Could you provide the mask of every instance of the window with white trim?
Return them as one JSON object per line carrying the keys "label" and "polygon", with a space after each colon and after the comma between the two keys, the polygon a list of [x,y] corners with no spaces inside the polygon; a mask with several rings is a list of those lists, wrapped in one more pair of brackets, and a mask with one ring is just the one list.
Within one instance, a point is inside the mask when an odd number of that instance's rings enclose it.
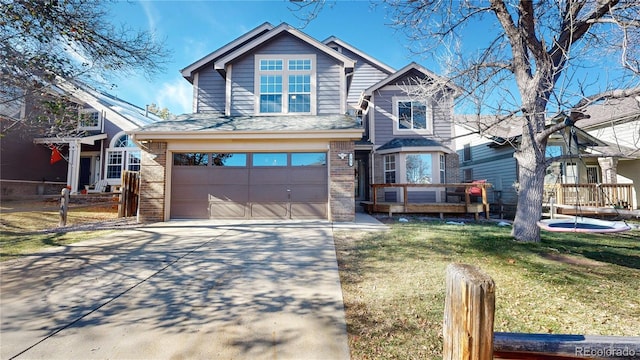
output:
{"label": "window with white trim", "polygon": [[256,97],[257,101],[256,108],[258,114],[283,114],[287,113],[306,114],[315,114],[315,55],[256,55]]}
{"label": "window with white trim", "polygon": [[123,170],[134,171],[140,171],[141,155],[140,149],[136,146],[128,135],[123,133],[120,133],[112,139],[110,146],[107,150],[106,155],[107,160],[106,167],[106,179],[121,179],[122,173]]}
{"label": "window with white trim", "polygon": [[432,133],[432,110],[430,105],[423,102],[413,100],[406,98],[394,98],[394,115],[395,121],[394,132],[397,133],[409,132],[420,133]]}
{"label": "window with white trim", "polygon": [[412,184],[431,184],[433,179],[432,155],[428,152],[423,154],[407,154],[405,158],[406,182]]}
{"label": "window with white trim", "polygon": [[100,112],[96,110],[92,109],[81,109],[79,111],[78,126],[80,130],[101,130],[102,117]]}
{"label": "window with white trim", "polygon": [[391,154],[389,155],[385,155],[384,158],[384,173],[385,183],[396,183],[396,158],[395,154]]}

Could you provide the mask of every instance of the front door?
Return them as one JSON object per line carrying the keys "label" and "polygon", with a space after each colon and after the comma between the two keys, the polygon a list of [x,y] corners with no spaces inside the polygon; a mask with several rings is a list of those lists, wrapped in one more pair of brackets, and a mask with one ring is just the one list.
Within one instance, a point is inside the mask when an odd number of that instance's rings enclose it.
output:
{"label": "front door", "polygon": [[369,173],[368,169],[369,157],[369,151],[356,151],[355,156],[354,170],[355,172],[355,187],[354,185],[355,193],[355,198],[356,204],[361,201],[367,201],[369,198]]}
{"label": "front door", "polygon": [[78,187],[77,191],[80,191],[85,188],[84,185],[91,185],[91,165],[92,157],[80,157],[80,167]]}

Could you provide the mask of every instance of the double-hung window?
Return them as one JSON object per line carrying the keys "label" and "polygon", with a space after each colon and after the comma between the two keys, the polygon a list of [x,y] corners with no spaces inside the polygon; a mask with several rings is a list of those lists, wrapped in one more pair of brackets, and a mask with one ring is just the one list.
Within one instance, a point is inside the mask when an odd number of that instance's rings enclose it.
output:
{"label": "double-hung window", "polygon": [[384,171],[385,183],[389,184],[392,183],[396,183],[396,158],[395,154],[384,155]]}
{"label": "double-hung window", "polygon": [[432,133],[432,109],[429,105],[422,102],[409,99],[394,98],[394,116],[396,120],[396,123],[394,127],[394,133],[412,132],[421,133]]}
{"label": "double-hung window", "polygon": [[256,80],[257,102],[256,106],[258,114],[283,114],[287,113],[306,114],[315,114],[315,66],[315,55],[284,55],[280,56],[260,55],[256,57]]}
{"label": "double-hung window", "polygon": [[113,139],[107,151],[107,158],[106,179],[120,179],[123,170],[134,171],[140,171],[141,152],[139,148],[132,142],[130,137],[126,134],[121,133]]}

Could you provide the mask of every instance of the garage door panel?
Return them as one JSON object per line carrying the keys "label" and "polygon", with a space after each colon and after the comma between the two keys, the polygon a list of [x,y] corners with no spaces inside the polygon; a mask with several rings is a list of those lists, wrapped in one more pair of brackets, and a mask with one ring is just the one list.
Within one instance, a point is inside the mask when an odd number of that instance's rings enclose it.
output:
{"label": "garage door panel", "polygon": [[182,185],[186,185],[199,184],[203,182],[203,179],[206,179],[209,175],[210,169],[203,167],[175,167],[172,176],[172,183],[175,182]]}
{"label": "garage door panel", "polygon": [[283,219],[288,218],[288,203],[255,203],[251,204],[251,212],[250,217],[257,219],[271,219],[278,218]]}
{"label": "garage door panel", "polygon": [[319,202],[317,203],[291,203],[291,219],[307,219],[311,218],[316,219],[327,219],[327,202]]}
{"label": "garage door panel", "polygon": [[206,201],[182,201],[178,200],[172,202],[171,207],[171,218],[198,219],[205,219],[209,217],[209,211],[208,213],[209,203]]}
{"label": "garage door panel", "polygon": [[208,193],[207,196],[209,201],[228,201],[241,202],[245,203],[249,201],[249,196],[246,185],[225,185],[223,186],[216,184],[207,186]]}
{"label": "garage door panel", "polygon": [[272,168],[252,168],[250,171],[250,180],[251,184],[255,185],[264,184],[288,184],[290,176],[288,172],[286,167],[274,167]]}
{"label": "garage door panel", "polygon": [[308,201],[317,202],[326,202],[328,197],[326,187],[322,186],[312,185],[294,185],[290,187],[291,189],[291,196],[290,198],[292,202],[310,202]]}
{"label": "garage door panel", "polygon": [[245,168],[225,168],[217,167],[208,173],[208,183],[212,184],[221,185],[249,185],[249,171]]}
{"label": "garage door panel", "polygon": [[327,182],[326,175],[327,177],[327,171],[326,167],[311,167],[307,168],[303,167],[295,167],[291,169],[289,179],[288,177],[288,182],[292,184],[326,184]]}
{"label": "garage door panel", "polygon": [[246,217],[247,205],[246,203],[240,203],[229,201],[220,202],[220,201],[209,202],[210,212],[210,218],[215,219],[231,219],[244,218]]}
{"label": "garage door panel", "polygon": [[286,189],[290,188],[286,185],[281,184],[275,185],[264,184],[257,186],[250,186],[249,191],[249,196],[250,202],[254,203],[263,202],[289,202],[289,193]]}

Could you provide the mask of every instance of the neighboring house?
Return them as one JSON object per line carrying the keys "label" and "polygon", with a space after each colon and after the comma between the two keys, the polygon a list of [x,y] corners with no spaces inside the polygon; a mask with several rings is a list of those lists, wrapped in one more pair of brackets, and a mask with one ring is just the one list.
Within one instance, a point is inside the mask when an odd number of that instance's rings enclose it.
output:
{"label": "neighboring house", "polygon": [[457,175],[457,157],[450,139],[453,131],[452,112],[452,92],[448,89],[424,104],[411,99],[405,91],[418,80],[436,76],[415,63],[397,71],[337,38],[331,37],[321,42],[286,24],[275,26],[265,23],[183,69],[182,76],[193,84],[193,113],[179,116],[176,120],[159,122],[130,133],[143,148],[141,179],[140,221],[159,221],[178,218],[301,218],[354,221],[357,201],[370,199],[370,184],[377,182],[441,182],[451,174]]}
{"label": "neighboring house", "polygon": [[[14,126],[2,140],[1,180],[3,196],[35,195],[45,193],[59,193],[62,187],[70,185],[72,194],[80,192],[88,186],[98,183],[113,187],[121,185],[121,175],[123,170],[138,171],[140,166],[140,150],[131,140],[127,132],[161,119],[127,102],[83,84],[58,79],[56,91],[64,93],[68,99],[79,105],[78,122],[76,135],[43,137],[32,127],[23,126],[20,121],[29,111],[24,110],[28,101],[21,102],[22,110],[11,115],[3,111],[3,126]],[[60,154],[52,155],[53,148]],[[57,156],[59,160],[54,163],[52,159]]]}
{"label": "neighboring house", "polygon": [[[569,159],[555,162],[548,167],[544,185],[563,185],[565,189],[577,184],[584,186],[584,192],[592,191],[595,195],[595,187],[604,184],[633,184],[631,197],[609,193],[599,195],[612,198],[601,200],[614,205],[619,201],[628,208],[637,208],[640,179],[640,151],[638,145],[640,134],[640,110],[637,100],[630,98],[625,100],[592,105],[584,112],[591,118],[576,121],[574,133],[569,128],[550,137],[547,146],[547,156],[571,155]],[[521,133],[521,120],[516,118],[500,120],[490,116],[481,116],[457,115],[455,121],[457,151],[460,158],[460,174],[463,181],[478,179],[485,179],[494,186],[488,195],[492,203],[516,206],[517,200],[518,166],[514,156]],[[582,204],[596,203],[594,199],[586,199],[593,195],[580,194]],[[594,185],[594,189],[586,186],[586,184]],[[573,189],[569,191],[583,191]]]}

